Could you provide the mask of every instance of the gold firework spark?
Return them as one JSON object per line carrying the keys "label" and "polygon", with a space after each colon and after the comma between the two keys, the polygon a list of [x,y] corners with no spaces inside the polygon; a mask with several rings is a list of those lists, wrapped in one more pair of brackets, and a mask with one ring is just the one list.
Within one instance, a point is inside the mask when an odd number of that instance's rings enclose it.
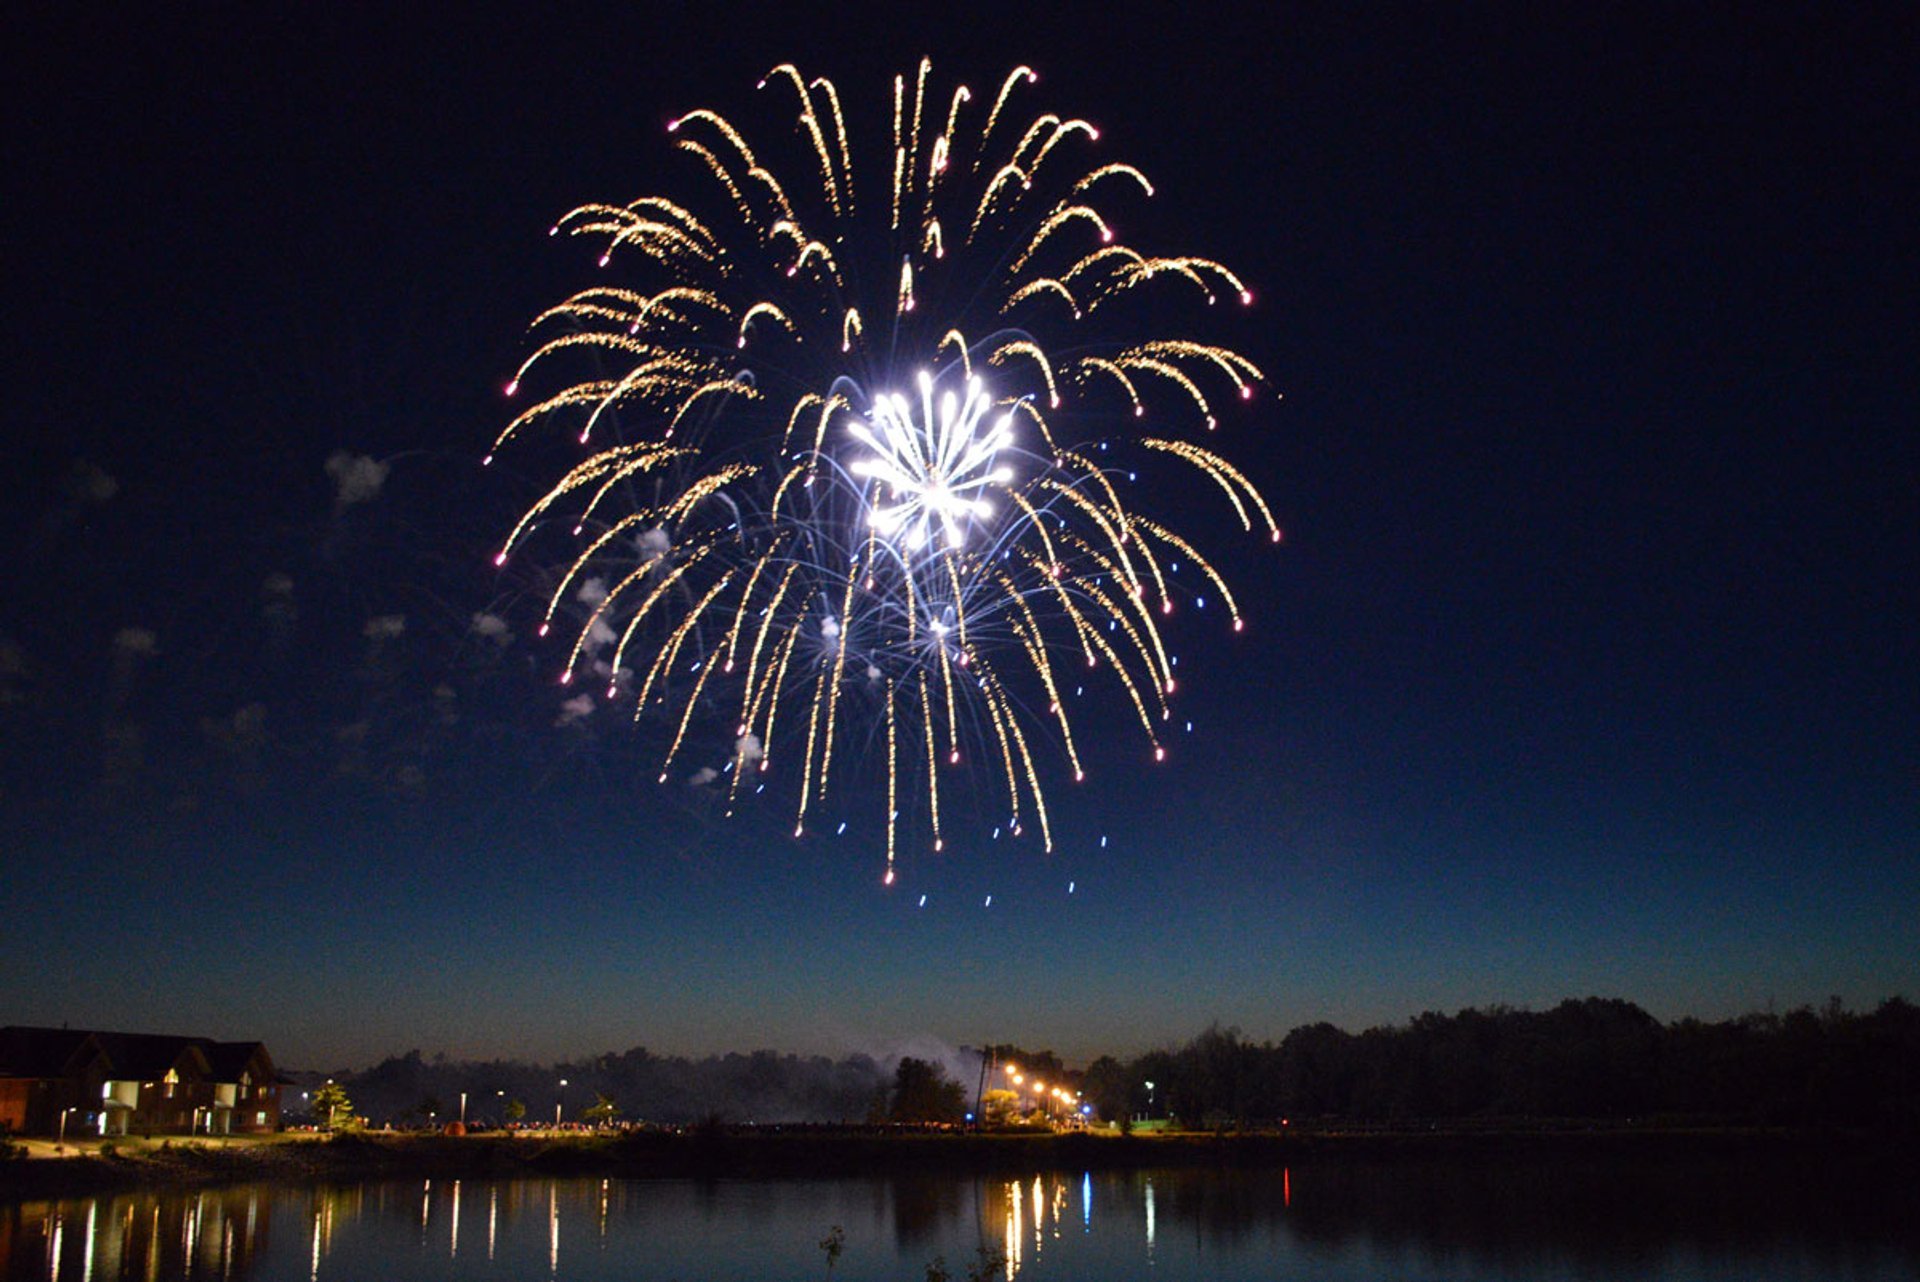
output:
{"label": "gold firework spark", "polygon": [[[1017,67],[991,96],[929,90],[930,62],[893,82],[884,200],[865,190],[836,88],[782,64],[759,87],[797,105],[798,162],[785,183],[727,118],[699,108],[667,127],[702,179],[696,195],[580,205],[551,229],[595,244],[600,265],[637,284],[587,287],[534,318],[534,348],[506,387],[510,397],[535,378],[552,389],[511,419],[487,457],[536,428],[564,427],[583,454],[527,508],[495,560],[565,544],[540,631],[581,605],[561,679],[601,677],[607,697],[668,726],[660,779],[684,752],[726,761],[728,808],[780,758],[795,791],[795,834],[847,774],[835,761],[857,747],[885,757],[885,880],[890,883],[910,795],[934,851],[943,846],[941,772],[978,768],[1001,798],[1013,833],[1032,815],[1048,850],[1054,840],[1037,747],[1055,741],[1076,781],[1085,775],[1064,693],[1077,662],[1123,694],[1157,759],[1176,681],[1164,634],[1178,559],[1195,565],[1239,631],[1243,614],[1217,567],[1150,507],[1158,488],[1106,459],[1113,444],[1198,473],[1223,493],[1244,527],[1280,535],[1267,504],[1244,472],[1179,433],[1217,429],[1216,399],[1250,400],[1264,376],[1245,355],[1195,338],[1104,329],[1121,296],[1142,289],[1213,303],[1222,291],[1251,304],[1244,282],[1211,258],[1153,255],[1125,244],[1098,199],[1154,195],[1141,170],[1095,156],[1100,134],[1090,123],[1043,112],[1019,127],[1017,104],[1038,78]],[[1148,424],[1154,435],[1085,440],[1086,425]]]}

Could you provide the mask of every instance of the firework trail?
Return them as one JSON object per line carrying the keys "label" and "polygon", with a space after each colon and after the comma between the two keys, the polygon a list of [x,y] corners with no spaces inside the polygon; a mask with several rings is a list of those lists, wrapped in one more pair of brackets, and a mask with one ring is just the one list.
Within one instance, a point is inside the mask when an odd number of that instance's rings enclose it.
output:
{"label": "firework trail", "polygon": [[891,884],[907,795],[935,851],[942,847],[941,778],[978,756],[1016,834],[1031,822],[1053,847],[1041,766],[1049,751],[1085,777],[1064,691],[1097,679],[1125,701],[1156,759],[1176,682],[1163,634],[1178,560],[1195,566],[1239,630],[1240,608],[1214,565],[1176,531],[1136,510],[1131,496],[1155,497],[1144,467],[1189,468],[1219,488],[1245,528],[1281,537],[1261,494],[1225,457],[1175,433],[1216,428],[1215,400],[1251,399],[1262,373],[1238,352],[1187,336],[1122,337],[1143,309],[1121,300],[1135,291],[1205,300],[1252,301],[1238,277],[1212,259],[1147,255],[1120,242],[1096,199],[1152,196],[1147,176],[1126,163],[1087,164],[1099,135],[1087,122],[1046,113],[1016,125],[1013,104],[1038,78],[1018,67],[988,100],[931,91],[926,60],[892,84],[891,148],[877,175],[856,167],[837,89],[781,65],[759,87],[797,103],[798,176],[782,179],[728,120],[703,108],[667,126],[704,178],[695,197],[583,205],[561,219],[551,234],[586,237],[624,283],[585,288],[534,319],[535,347],[506,388],[511,397],[537,379],[550,388],[510,420],[493,451],[535,428],[566,428],[579,454],[509,533],[495,564],[524,552],[559,562],[540,633],[566,619],[563,683],[604,682],[604,695],[664,723],[663,782],[683,754],[729,761],[697,772],[735,801],[777,766],[794,791],[796,836],[825,799],[850,748],[886,758],[886,881]]}

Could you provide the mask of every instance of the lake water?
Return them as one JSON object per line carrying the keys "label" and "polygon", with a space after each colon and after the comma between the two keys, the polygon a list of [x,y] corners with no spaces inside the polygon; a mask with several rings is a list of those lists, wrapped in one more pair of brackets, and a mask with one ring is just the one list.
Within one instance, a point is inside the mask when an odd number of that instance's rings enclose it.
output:
{"label": "lake water", "polygon": [[1920,1211],[1914,1188],[1793,1168],[1732,1163],[1322,1163],[1261,1171],[1179,1170],[798,1180],[420,1180],[325,1188],[269,1186],[135,1193],[0,1205],[0,1275],[39,1282],[200,1279],[318,1282],[335,1279],[758,1282],[828,1278],[823,1240],[836,1225],[844,1238],[830,1276],[837,1282],[920,1282],[937,1256],[958,1282],[986,1248],[1021,1282],[1363,1280],[1652,1279],[1822,1282],[1920,1278]]}

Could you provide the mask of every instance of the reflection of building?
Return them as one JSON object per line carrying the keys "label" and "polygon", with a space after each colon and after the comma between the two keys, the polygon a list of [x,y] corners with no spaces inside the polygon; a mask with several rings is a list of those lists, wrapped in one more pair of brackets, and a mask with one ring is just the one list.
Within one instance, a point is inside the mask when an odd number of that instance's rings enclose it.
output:
{"label": "reflection of building", "polygon": [[281,1080],[263,1043],[220,1042],[199,1038],[11,1026],[0,1029],[0,1131],[42,1135],[266,1132],[279,1129]]}
{"label": "reflection of building", "polygon": [[82,1199],[19,1202],[0,1206],[0,1277],[49,1279],[130,1278],[233,1281],[250,1276],[268,1252],[274,1196],[257,1186],[225,1189],[118,1194]]}

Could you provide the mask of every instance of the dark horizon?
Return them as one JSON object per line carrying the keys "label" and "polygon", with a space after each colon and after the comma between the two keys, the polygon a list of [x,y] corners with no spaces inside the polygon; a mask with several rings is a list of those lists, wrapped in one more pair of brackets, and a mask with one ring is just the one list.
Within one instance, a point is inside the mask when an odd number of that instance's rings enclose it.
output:
{"label": "dark horizon", "polygon": [[[1920,993],[1920,632],[1920,237],[1901,175],[1920,151],[1914,14],[1901,8],[1302,5],[1248,19],[1156,8],[1129,25],[993,5],[922,17],[872,10],[861,42],[798,21],[743,22],[674,4],[511,15],[26,15],[10,159],[11,430],[0,447],[15,497],[0,516],[0,848],[22,891],[0,947],[0,1023],[177,1028],[267,1042],[290,1063],[365,1063],[398,1045],[554,1061],[616,1044],[689,1054],[751,1038],[802,1054],[908,1040],[1149,1049],[1218,1022],[1262,1041],[1317,1020],[1362,1029],[1428,1012],[1623,992],[1662,1022]],[[1112,205],[1123,236],[1157,252],[1215,256],[1247,281],[1255,303],[1204,319],[1267,376],[1209,438],[1261,488],[1287,538],[1245,536],[1218,494],[1169,489],[1166,504],[1224,572],[1249,621],[1235,634],[1215,605],[1169,622],[1181,680],[1157,764],[1122,696],[1081,721],[1089,780],[1076,786],[1054,741],[1038,742],[1057,845],[1005,838],[992,786],[954,770],[945,850],[910,844],[884,887],[884,753],[850,753],[836,811],[797,841],[786,801],[722,818],[704,756],[658,785],[661,733],[623,708],[569,709],[560,643],[538,640],[537,576],[490,560],[546,474],[537,449],[482,469],[534,316],[597,277],[594,246],[546,234],[566,209],[692,186],[664,125],[700,105],[737,117],[783,171],[813,154],[763,74],[780,61],[832,78],[859,130],[884,135],[891,82],[928,54],[938,86],[1038,69],[1017,110],[1087,116],[1102,134],[1062,155],[1139,165],[1155,195]]]}

